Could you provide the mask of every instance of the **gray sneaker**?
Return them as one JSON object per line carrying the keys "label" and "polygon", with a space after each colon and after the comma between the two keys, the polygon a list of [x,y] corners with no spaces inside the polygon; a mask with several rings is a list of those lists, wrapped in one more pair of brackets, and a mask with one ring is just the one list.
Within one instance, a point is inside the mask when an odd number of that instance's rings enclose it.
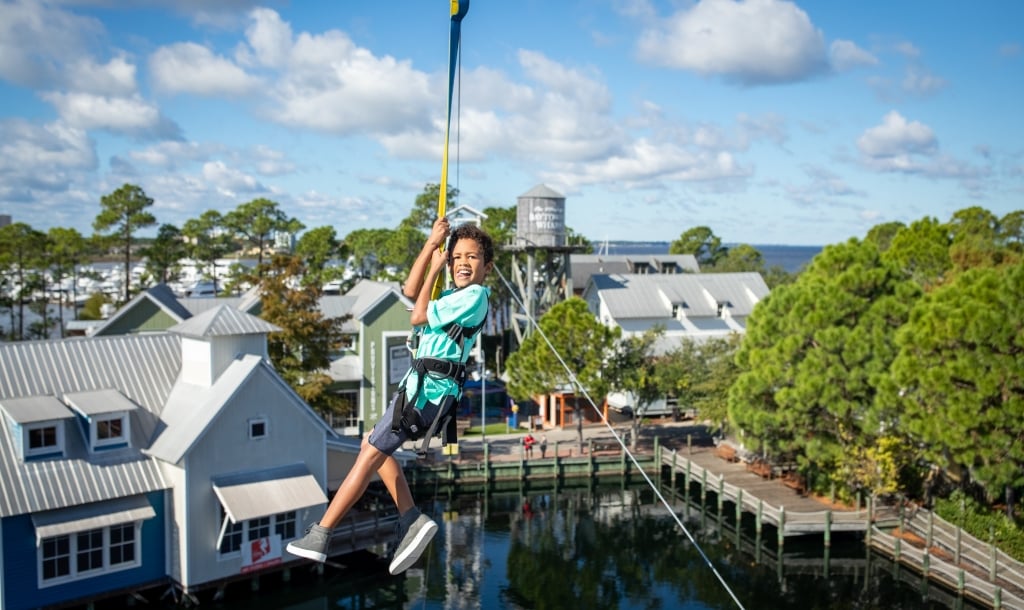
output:
{"label": "gray sneaker", "polygon": [[322,527],[317,524],[312,524],[306,531],[305,536],[288,544],[286,549],[290,554],[320,562],[324,562],[327,557],[328,546],[332,530]]}
{"label": "gray sneaker", "polygon": [[395,575],[405,571],[417,560],[426,548],[435,534],[438,528],[437,524],[429,517],[423,514],[418,509],[414,508],[399,518],[398,529],[399,544],[389,568],[390,574]]}

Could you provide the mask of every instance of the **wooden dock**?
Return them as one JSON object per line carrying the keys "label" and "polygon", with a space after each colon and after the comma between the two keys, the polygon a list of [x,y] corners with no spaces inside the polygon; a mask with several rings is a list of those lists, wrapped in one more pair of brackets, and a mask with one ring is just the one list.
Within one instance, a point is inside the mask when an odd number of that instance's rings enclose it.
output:
{"label": "wooden dock", "polygon": [[787,536],[822,534],[826,548],[830,545],[830,533],[836,531],[862,531],[868,546],[961,596],[997,609],[1008,608],[1024,610],[1024,565],[991,545],[978,540],[926,510],[917,510],[911,515],[890,506],[875,507],[869,499],[866,508],[856,510],[830,505],[798,493],[777,479],[767,479],[753,472],[743,462],[723,459],[707,448],[694,450],[660,451],[659,463],[668,470],[668,476],[673,490],[680,484],[687,493],[694,485],[698,486],[703,505],[708,493],[715,495],[720,515],[726,502],[732,504],[738,522],[745,511],[754,514],[757,532],[766,523],[776,528],[780,551]]}

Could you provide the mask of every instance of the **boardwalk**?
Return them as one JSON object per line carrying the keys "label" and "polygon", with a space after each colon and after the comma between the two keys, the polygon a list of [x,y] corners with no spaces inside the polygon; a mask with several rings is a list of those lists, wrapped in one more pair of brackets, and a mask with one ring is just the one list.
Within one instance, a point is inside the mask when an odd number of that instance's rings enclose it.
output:
{"label": "boardwalk", "polygon": [[741,462],[722,459],[711,449],[702,448],[662,451],[661,463],[669,469],[673,484],[698,485],[702,494],[715,493],[720,512],[724,502],[731,502],[737,512],[755,513],[758,527],[767,522],[777,528],[780,548],[786,537],[821,532],[828,539],[831,531],[862,531],[868,545],[965,597],[996,608],[1024,609],[1024,565],[991,546],[965,533],[925,510],[919,510],[908,516],[888,507],[851,510],[801,495],[777,479],[766,479],[752,472]]}

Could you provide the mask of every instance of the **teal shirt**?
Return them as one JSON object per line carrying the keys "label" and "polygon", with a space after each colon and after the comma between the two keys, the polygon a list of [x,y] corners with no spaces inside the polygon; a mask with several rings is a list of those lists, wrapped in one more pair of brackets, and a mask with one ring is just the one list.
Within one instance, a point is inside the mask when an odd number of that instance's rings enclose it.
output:
{"label": "teal shirt", "polygon": [[[438,299],[430,302],[427,309],[427,324],[421,328],[421,336],[416,354],[416,358],[433,358],[465,363],[468,357],[468,346],[458,345],[448,337],[443,327],[453,322],[466,327],[472,327],[481,324],[487,315],[490,288],[474,284],[461,289],[445,290]],[[419,409],[428,401],[438,405],[446,395],[459,397],[460,389],[457,383],[450,378],[428,374],[424,380],[416,405]],[[406,375],[405,384],[407,399],[411,398],[416,389],[418,374],[411,369]]]}

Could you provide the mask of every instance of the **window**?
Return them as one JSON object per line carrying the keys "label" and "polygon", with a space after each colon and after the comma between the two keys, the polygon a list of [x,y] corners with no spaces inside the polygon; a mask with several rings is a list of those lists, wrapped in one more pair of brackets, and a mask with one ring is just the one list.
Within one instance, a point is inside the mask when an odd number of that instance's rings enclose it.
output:
{"label": "window", "polygon": [[109,564],[113,566],[124,564],[131,564],[135,562],[135,528],[134,524],[124,524],[110,527]]}
{"label": "window", "polygon": [[275,534],[279,535],[282,540],[288,540],[296,537],[296,511],[288,512],[275,515]]}
{"label": "window", "polygon": [[25,426],[25,457],[54,455],[63,453],[63,425],[56,423],[49,422]]}
{"label": "window", "polygon": [[339,398],[340,408],[338,409],[342,414],[339,423],[332,412],[330,422],[333,428],[340,424],[344,428],[357,428],[359,425],[358,390],[341,390],[334,393]]}
{"label": "window", "polygon": [[53,448],[57,446],[57,433],[56,426],[47,426],[47,427],[32,429],[29,430],[29,450],[39,450],[49,448]]}
{"label": "window", "polygon": [[249,427],[249,439],[255,439],[264,438],[268,432],[268,423],[266,417],[260,417],[258,418],[250,419],[248,423]]}
{"label": "window", "polygon": [[101,441],[106,440],[119,439],[123,438],[123,421],[119,418],[114,419],[104,420],[97,421],[97,439]]}
{"label": "window", "polygon": [[[242,545],[244,532],[244,522],[232,523],[228,519],[218,552],[222,555],[236,553],[240,551]],[[221,505],[220,516],[222,524],[226,518],[226,514]]]}
{"label": "window", "polygon": [[[275,534],[280,536],[282,541],[294,539],[296,535],[297,512],[293,511],[236,523],[228,522],[218,551],[221,556],[225,556],[240,553],[243,545]],[[220,518],[222,522],[226,517],[226,513],[221,505],[220,512]]]}
{"label": "window", "polygon": [[59,536],[45,539],[41,543],[42,567],[42,577],[44,581],[69,576],[71,572],[71,565],[70,536]]}
{"label": "window", "polygon": [[99,417],[93,421],[92,428],[92,445],[94,449],[124,446],[128,441],[127,433],[128,429],[127,420],[127,414],[123,414],[110,415]]}
{"label": "window", "polygon": [[76,567],[78,572],[83,573],[102,569],[104,552],[103,533],[103,529],[97,529],[75,534],[77,541]]}
{"label": "window", "polygon": [[63,535],[48,537],[42,540],[38,549],[40,570],[40,586],[49,586],[113,571],[139,566],[138,529],[140,524],[133,522]]}

